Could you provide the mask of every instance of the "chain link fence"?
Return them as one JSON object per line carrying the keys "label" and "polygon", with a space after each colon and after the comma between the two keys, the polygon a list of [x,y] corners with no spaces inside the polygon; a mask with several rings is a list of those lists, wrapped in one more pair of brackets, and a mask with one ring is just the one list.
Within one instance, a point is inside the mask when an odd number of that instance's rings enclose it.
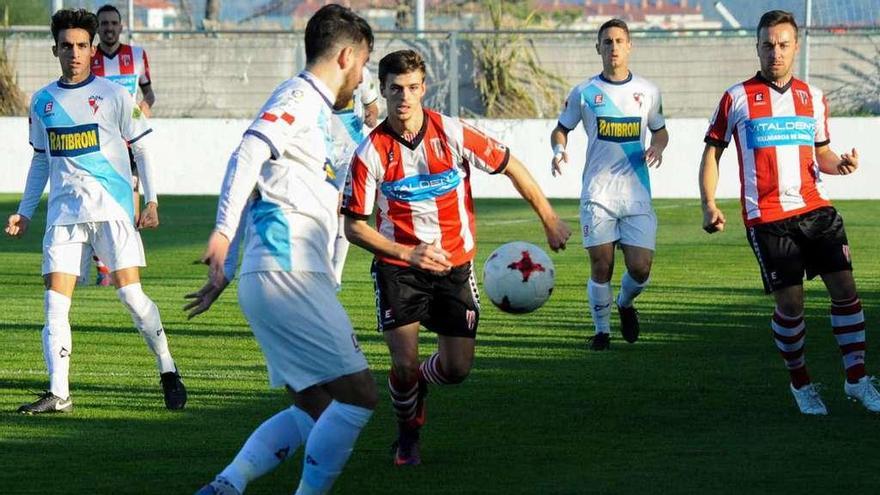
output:
{"label": "chain link fence", "polygon": [[[409,47],[425,55],[429,69],[426,105],[450,114],[477,117],[487,116],[487,103],[492,102],[489,116],[501,118],[555,118],[570,87],[602,70],[595,48],[595,32],[496,32],[492,31],[446,32],[378,32],[370,66],[374,71],[382,54]],[[135,31],[133,40],[148,52],[156,98],[155,117],[251,118],[276,85],[305,66],[302,33],[285,31],[192,31]],[[758,69],[754,33],[741,31],[693,32],[633,32],[632,70],[658,84],[664,96],[664,109],[667,117],[708,117],[726,88],[753,75]],[[880,29],[836,30],[810,29],[810,82],[826,91],[834,115],[880,115]],[[61,74],[51,50],[52,40],[47,30],[0,29],[0,40],[6,60],[5,70],[26,98]],[[505,77],[520,89],[487,94],[485,60],[494,51],[496,67],[490,75],[494,81]]]}

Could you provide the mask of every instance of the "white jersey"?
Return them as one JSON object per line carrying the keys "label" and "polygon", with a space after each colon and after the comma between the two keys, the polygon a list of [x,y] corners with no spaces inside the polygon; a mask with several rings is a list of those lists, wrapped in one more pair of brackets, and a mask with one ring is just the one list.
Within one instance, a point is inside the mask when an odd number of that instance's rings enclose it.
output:
{"label": "white jersey", "polygon": [[362,74],[362,81],[355,91],[352,100],[346,108],[333,112],[332,128],[334,144],[334,162],[335,183],[339,192],[343,190],[350,163],[357,146],[362,142],[369,130],[365,128],[365,107],[375,102],[379,96],[378,88],[368,69],[364,66]]}
{"label": "white jersey", "polygon": [[30,109],[30,142],[35,151],[45,153],[48,159],[50,188],[48,205],[47,226],[118,220],[134,221],[134,207],[132,193],[132,180],[127,143],[134,143],[151,131],[146,119],[123,87],[108,80],[91,75],[81,83],[70,85],[57,80],[33,94]]}
{"label": "white jersey", "polygon": [[318,79],[306,71],[284,82],[275,90],[245,133],[264,141],[271,150],[271,158],[260,165],[255,191],[246,205],[242,204],[250,190],[242,190],[242,176],[232,167],[228,170],[221,195],[216,229],[230,239],[235,239],[239,220],[235,215],[244,210],[244,251],[241,274],[263,271],[307,271],[333,274],[331,255],[338,228],[338,192],[333,183],[332,153],[333,145],[330,129],[333,93]]}
{"label": "white jersey", "polygon": [[574,87],[566,100],[566,106],[559,118],[559,124],[570,131],[581,121],[588,136],[588,147],[583,175],[582,200],[601,203],[610,200],[620,200],[650,202],[651,193],[648,169],[644,157],[647,146],[648,129],[655,133],[665,127],[660,93],[658,88],[648,80],[631,74],[626,80],[618,82],[610,81],[599,74]]}

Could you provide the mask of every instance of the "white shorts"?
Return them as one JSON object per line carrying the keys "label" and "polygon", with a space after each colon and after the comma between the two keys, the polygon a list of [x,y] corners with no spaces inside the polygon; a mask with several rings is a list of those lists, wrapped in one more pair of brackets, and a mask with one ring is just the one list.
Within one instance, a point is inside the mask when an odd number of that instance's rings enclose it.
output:
{"label": "white shorts", "polygon": [[271,387],[280,387],[286,385],[297,391],[328,382],[343,376],[366,370],[368,365],[357,341],[351,322],[337,298],[334,280],[330,274],[315,272],[298,272],[265,271],[247,273],[241,276],[238,289],[239,304],[265,356]]}
{"label": "white shorts", "polygon": [[617,242],[623,245],[638,247],[654,250],[656,243],[657,219],[650,202],[632,201],[604,201],[600,203],[582,199],[580,207],[580,219],[582,230],[583,245],[587,248],[600,245]]}
{"label": "white shorts", "polygon": [[48,227],[43,239],[43,252],[42,275],[57,272],[79,276],[84,256],[89,256],[92,252],[107,265],[111,272],[126,268],[146,266],[143,246],[140,235],[131,222],[117,220],[113,221],[92,222],[64,225],[53,225]]}

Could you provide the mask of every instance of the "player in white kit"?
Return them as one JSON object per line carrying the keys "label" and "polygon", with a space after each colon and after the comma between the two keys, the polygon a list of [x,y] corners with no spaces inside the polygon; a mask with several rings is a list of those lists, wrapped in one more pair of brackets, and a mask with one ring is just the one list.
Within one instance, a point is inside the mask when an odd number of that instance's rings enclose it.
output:
{"label": "player in white kit", "polygon": [[[362,81],[354,93],[352,100],[344,109],[334,110],[331,127],[334,143],[334,183],[339,191],[343,193],[352,157],[357,147],[363,140],[369,130],[377,125],[379,91],[371,74],[365,66],[362,75]],[[338,218],[338,231],[334,246],[332,259],[336,281],[341,286],[342,274],[350,244],[344,233],[344,216],[340,214]]]}
{"label": "player in white kit", "polygon": [[[621,321],[621,334],[627,342],[634,343],[639,337],[639,318],[632,301],[647,287],[655,247],[656,217],[652,207],[648,167],[659,167],[668,139],[659,90],[653,83],[631,73],[628,68],[628,58],[632,47],[628,27],[622,20],[613,19],[600,26],[596,48],[603,61],[603,71],[573,88],[551,137],[554,155],[552,162],[553,175],[561,173],[563,164],[569,160],[566,152],[567,134],[582,122],[588,137],[588,149],[580,205],[580,214],[584,247],[588,250],[591,263],[591,275],[587,285],[587,294],[595,327],[595,334],[589,341],[592,350],[607,350],[610,344],[610,316],[613,293],[611,285],[615,244],[623,251],[626,268],[616,302]],[[650,145],[647,138],[649,130],[651,134]]]}
{"label": "player in white kit", "polygon": [[[84,10],[60,10],[52,16],[53,52],[60,60],[63,77],[35,92],[30,105],[30,141],[34,151],[24,193],[17,213],[10,215],[5,231],[16,238],[26,232],[47,181],[50,185],[46,231],[43,242],[42,273],[46,282],[43,349],[51,386],[38,400],[18,409],[23,415],[72,411],[68,380],[72,338],[68,314],[83,252],[93,250],[112,270],[118,295],[157,360],[168,409],[182,409],[186,401],[186,392],[171,356],[157,307],[141,289],[138,267],[145,266],[144,252],[138,229],[158,227],[157,197],[153,186],[151,164],[145,143],[151,130],[130,95],[120,86],[90,73],[90,57],[95,53],[92,43],[97,25],[96,16]],[[135,215],[131,189],[131,176],[127,145],[131,146],[141,172],[147,205],[139,215]]]}
{"label": "player in white kit", "polygon": [[219,201],[217,221],[203,259],[210,267],[209,280],[201,290],[188,296],[194,299],[187,307],[191,317],[208,309],[228,283],[225,270],[231,240],[239,238],[239,224],[244,222],[244,251],[239,287],[239,304],[264,354],[272,387],[287,387],[295,404],[265,421],[252,434],[233,461],[214,480],[200,489],[198,494],[241,494],[249,482],[268,472],[305,445],[304,466],[297,494],[304,495],[328,492],[347,461],[357,437],[370,418],[377,401],[376,386],[349,319],[338,300],[331,259],[337,226],[338,191],[333,182],[333,142],[330,128],[333,108],[342,108],[351,100],[372,47],[373,35],[368,23],[345,7],[331,3],[317,11],[308,23],[305,32],[306,70],[281,84],[263,107],[230,160]]}

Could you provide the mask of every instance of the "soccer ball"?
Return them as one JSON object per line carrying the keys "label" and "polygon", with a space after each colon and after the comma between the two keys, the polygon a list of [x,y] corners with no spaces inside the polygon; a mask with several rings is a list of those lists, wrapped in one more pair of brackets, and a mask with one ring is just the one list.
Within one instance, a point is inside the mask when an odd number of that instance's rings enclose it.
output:
{"label": "soccer ball", "polygon": [[554,287],[555,269],[550,257],[540,248],[530,243],[516,241],[504,244],[496,249],[485,262],[483,273],[483,282],[486,293],[493,304],[503,311],[510,313],[529,313],[541,307],[551,295]]}

